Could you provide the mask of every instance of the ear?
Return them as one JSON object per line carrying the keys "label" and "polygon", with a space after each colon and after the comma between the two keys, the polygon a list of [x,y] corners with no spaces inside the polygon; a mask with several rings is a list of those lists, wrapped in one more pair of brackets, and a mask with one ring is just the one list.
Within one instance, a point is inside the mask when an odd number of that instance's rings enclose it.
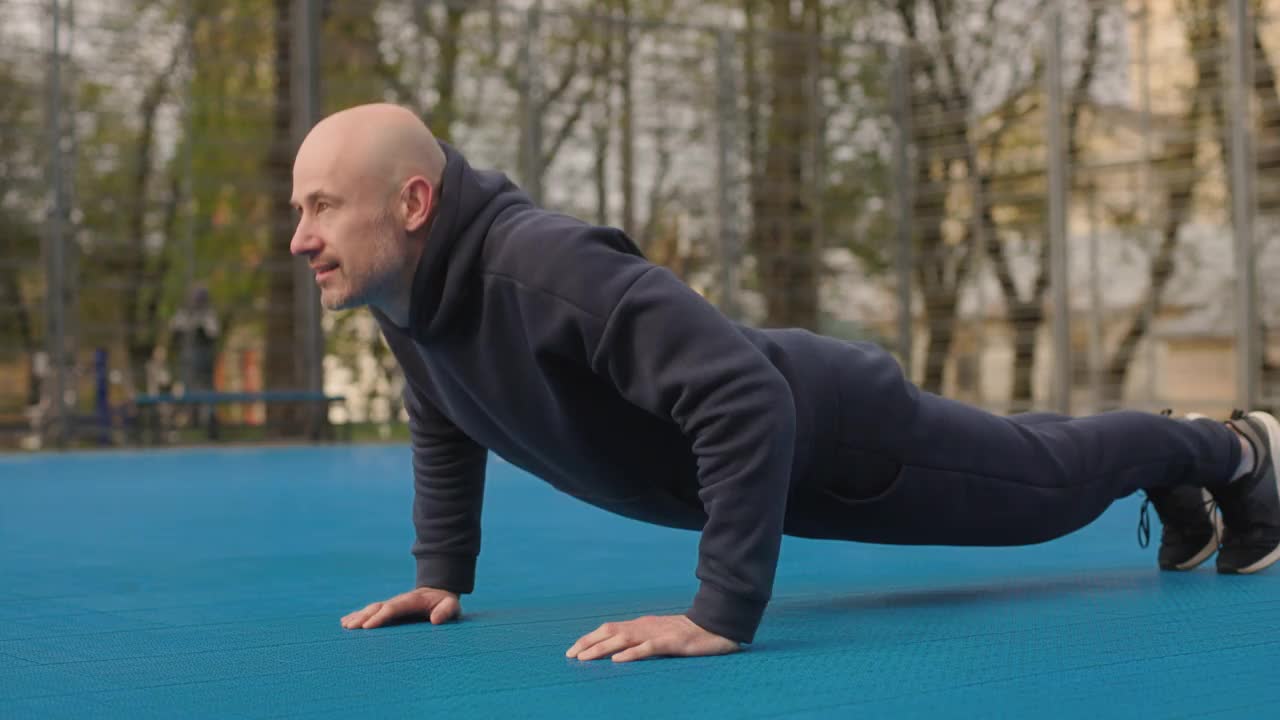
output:
{"label": "ear", "polygon": [[407,180],[402,190],[401,199],[405,230],[409,232],[413,232],[421,228],[428,220],[437,201],[437,194],[435,190],[427,180],[420,176],[415,176]]}

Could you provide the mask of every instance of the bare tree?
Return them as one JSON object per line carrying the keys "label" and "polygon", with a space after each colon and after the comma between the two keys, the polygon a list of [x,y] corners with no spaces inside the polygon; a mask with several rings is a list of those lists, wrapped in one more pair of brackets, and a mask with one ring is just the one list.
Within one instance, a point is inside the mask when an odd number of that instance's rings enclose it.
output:
{"label": "bare tree", "polygon": [[[757,279],[766,304],[765,325],[816,328],[819,316],[818,285],[820,274],[815,219],[814,194],[807,180],[815,126],[812,120],[816,100],[809,91],[811,78],[819,71],[811,47],[822,35],[823,6],[819,0],[771,0],[769,4],[769,33],[764,39],[767,48],[768,76],[767,129],[762,150],[762,165],[754,165],[750,183],[752,222],[747,244],[757,261]],[[749,143],[760,140],[754,136],[756,126],[749,115]],[[748,2],[743,7],[748,13],[759,6]],[[756,91],[749,85],[748,94]]]}
{"label": "bare tree", "polygon": [[[419,40],[408,54],[410,61],[396,61],[385,56],[376,25],[369,19],[374,40],[366,49],[377,57],[375,72],[393,92],[398,102],[421,109],[424,120],[439,139],[449,142],[453,140],[455,125],[463,117],[463,104],[458,91],[459,71],[464,43],[464,23],[474,10],[471,2],[410,0],[410,15]],[[435,68],[428,86],[413,81],[413,71],[421,67]],[[425,95],[428,91],[434,94],[434,102],[428,104]],[[358,12],[360,17],[370,18],[368,12]]]}
{"label": "bare tree", "polygon": [[[587,104],[597,93],[598,73],[588,73],[587,81],[581,82],[584,55],[590,58],[590,47],[598,41],[600,26],[591,14],[570,12],[548,15],[537,5],[526,14],[527,31],[520,50],[511,57],[505,57],[501,35],[501,12],[495,3],[490,8],[490,49],[484,63],[496,67],[506,84],[517,96],[518,119],[524,131],[523,146],[520,158],[520,172],[524,187],[537,199],[541,199],[544,179],[549,168],[585,113]],[[542,37],[544,15],[563,21],[549,37]]]}
{"label": "bare tree", "polygon": [[[37,379],[34,365],[39,339],[33,305],[23,291],[24,281],[35,275],[36,262],[39,258],[40,236],[32,222],[23,216],[21,207],[10,208],[0,205],[0,309],[0,341],[7,347],[15,349],[26,357],[28,382],[26,397],[28,405],[37,402]],[[31,175],[38,168],[30,133],[23,132],[24,128],[36,126],[38,91],[18,75],[8,63],[0,62],[0,94],[6,98],[0,105],[0,198],[11,196],[13,183]],[[23,260],[30,260],[33,271],[26,271]]]}
{"label": "bare tree", "polygon": [[955,10],[950,0],[896,0],[893,6],[910,47],[911,145],[916,149],[913,216],[916,220],[916,261],[914,269],[928,323],[922,388],[940,393],[946,364],[951,352],[958,323],[959,293],[969,274],[976,248],[969,229],[960,230],[959,237],[948,237],[948,199],[956,166],[970,178],[976,170],[966,123],[973,101],[972,92],[960,71],[961,63],[947,30]]}
{"label": "bare tree", "polygon": [[1225,125],[1220,119],[1225,112],[1221,95],[1223,80],[1217,51],[1223,45],[1218,3],[1207,0],[1187,0],[1179,5],[1196,74],[1188,109],[1178,124],[1160,162],[1165,178],[1165,213],[1158,244],[1154,251],[1150,265],[1147,295],[1106,362],[1103,374],[1104,406],[1112,407],[1120,406],[1128,375],[1141,342],[1146,336],[1163,300],[1163,294],[1173,276],[1180,229],[1187,221],[1192,210],[1193,196],[1200,174],[1196,169],[1200,122],[1209,122],[1220,138]]}
{"label": "bare tree", "polygon": [[[985,246],[992,260],[992,266],[1008,312],[1008,318],[1014,334],[1013,381],[1010,401],[1015,409],[1027,409],[1032,405],[1034,392],[1033,384],[1037,338],[1046,318],[1044,302],[1050,279],[1050,246],[1042,233],[1039,238],[1038,260],[1029,298],[1022,297],[1015,282],[1012,261],[992,215],[993,170],[981,171],[979,197],[976,201],[984,230]],[[1083,111],[1089,101],[1089,91],[1096,73],[1099,52],[1101,19],[1108,6],[1093,2],[1089,7],[1084,39],[1084,52],[1075,84],[1070,92],[1068,104],[1066,160],[1070,163],[1077,163],[1081,157]],[[1010,127],[1013,118],[1007,116],[1002,128]],[[976,158],[970,158],[970,167],[977,167]]]}
{"label": "bare tree", "polygon": [[[148,201],[153,195],[150,188],[156,169],[153,154],[157,139],[155,126],[158,112],[169,93],[172,79],[190,48],[189,40],[197,18],[193,14],[188,17],[182,39],[174,46],[165,65],[148,84],[138,105],[137,116],[143,120],[138,134],[126,209],[124,253],[119,259],[128,290],[123,294],[123,332],[128,374],[133,389],[146,388],[146,365],[160,340],[161,330],[159,311],[164,290],[164,281],[170,272],[172,253],[166,248],[155,254],[146,249]],[[180,201],[181,185],[175,167],[168,188],[170,195],[166,202],[162,228],[171,239],[176,224],[177,208]]]}
{"label": "bare tree", "polygon": [[[997,41],[997,34],[1019,36],[1030,27],[996,27],[1000,0],[960,3],[949,0],[898,0],[892,6],[911,47],[912,144],[916,151],[914,215],[917,222],[915,272],[927,320],[927,341],[922,386],[940,392],[956,335],[960,292],[968,281],[978,252],[987,252],[1014,336],[1012,406],[1023,409],[1032,403],[1036,340],[1045,319],[1044,301],[1049,284],[1049,246],[1042,231],[1029,233],[1026,238],[1035,246],[1034,274],[1028,295],[1019,291],[1004,230],[995,218],[994,209],[1001,204],[1026,202],[1023,198],[1002,199],[1001,188],[1017,188],[1023,180],[1000,171],[999,162],[1005,137],[1043,103],[1038,88],[1043,62],[1026,63],[1024,58]],[[1067,158],[1076,160],[1081,154],[1083,120],[1101,49],[1100,23],[1107,6],[1099,2],[1086,5],[1084,49],[1074,85],[1068,93]],[[969,126],[981,107],[992,104],[991,90],[978,87],[979,70],[999,67],[1013,78],[1001,92],[1004,98],[976,129]],[[961,223],[952,207],[958,194],[968,196],[974,223]],[[978,18],[984,31],[962,42],[955,29],[971,25],[965,20]],[[1040,21],[1040,3],[1024,7],[1027,24]],[[1032,209],[1031,216],[1043,218],[1043,212]]]}
{"label": "bare tree", "polygon": [[[270,147],[264,170],[271,188],[269,223],[272,238],[288,238],[292,233],[294,217],[287,189],[292,186],[292,164],[294,149],[291,63],[293,59],[291,8],[296,4],[289,0],[272,0],[274,45],[273,54],[274,101],[272,114]],[[303,329],[294,321],[295,285],[292,260],[284,243],[270,243],[270,260],[263,263],[266,272],[268,308],[266,319],[264,374],[267,387],[289,389],[302,388],[305,371],[300,361]],[[268,426],[273,433],[282,434],[301,425],[304,416],[292,405],[270,404],[267,409]]]}

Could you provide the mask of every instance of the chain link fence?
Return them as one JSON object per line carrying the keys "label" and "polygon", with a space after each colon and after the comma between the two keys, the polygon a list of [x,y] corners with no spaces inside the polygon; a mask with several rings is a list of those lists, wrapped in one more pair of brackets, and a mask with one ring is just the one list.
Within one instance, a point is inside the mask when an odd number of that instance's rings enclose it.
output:
{"label": "chain link fence", "polygon": [[[595,3],[306,0],[45,0],[0,0],[0,445],[14,447],[327,436],[336,425],[375,438],[399,431],[399,373],[366,312],[321,313],[308,269],[289,256],[291,162],[298,141],[320,116],[355,103],[390,100],[410,107],[477,166],[501,168],[546,206],[626,230],[644,250],[742,323],[803,328],[888,345],[923,387],[1002,412],[1047,409],[1076,413],[1124,407],[1222,413],[1234,405],[1271,405],[1277,364],[1274,218],[1280,206],[1280,33],[1271,3],[1149,0],[1125,3],[956,2],[953,17],[936,18],[927,3],[796,2],[770,9],[752,3],[622,0]],[[216,406],[155,401],[182,397],[217,398]]]}

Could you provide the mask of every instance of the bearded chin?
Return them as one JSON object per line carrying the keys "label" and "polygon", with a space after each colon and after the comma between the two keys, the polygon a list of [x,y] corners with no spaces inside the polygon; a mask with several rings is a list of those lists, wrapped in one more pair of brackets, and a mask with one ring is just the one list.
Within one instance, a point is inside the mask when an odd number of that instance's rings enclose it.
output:
{"label": "bearded chin", "polygon": [[331,288],[321,288],[320,299],[321,304],[327,311],[343,311],[369,304],[365,297],[368,293],[352,292],[350,288]]}
{"label": "bearded chin", "polygon": [[383,300],[386,295],[386,283],[374,278],[363,284],[351,283],[357,287],[348,286],[346,294],[335,294],[331,300],[327,300],[322,293],[322,302],[327,309],[334,311],[355,309],[361,307],[368,306],[382,310],[384,305]]}

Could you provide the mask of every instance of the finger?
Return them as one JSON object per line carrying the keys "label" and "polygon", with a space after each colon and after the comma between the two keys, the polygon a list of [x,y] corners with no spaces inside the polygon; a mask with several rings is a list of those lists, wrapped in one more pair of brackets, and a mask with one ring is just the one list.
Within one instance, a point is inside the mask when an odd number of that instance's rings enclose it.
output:
{"label": "finger", "polygon": [[617,652],[643,643],[640,639],[625,633],[620,633],[604,640],[584,650],[578,654],[578,660],[588,661],[611,655]]}
{"label": "finger", "polygon": [[584,650],[613,635],[616,631],[615,626],[611,623],[606,623],[590,633],[579,638],[571,648],[566,652],[566,656],[571,658],[575,657]]}
{"label": "finger", "polygon": [[429,620],[433,624],[440,624],[453,619],[458,615],[460,608],[459,602],[451,596],[445,596],[430,612]]}
{"label": "finger", "polygon": [[348,613],[341,618],[341,623],[345,626],[348,622],[352,621],[355,617],[366,609],[371,606],[366,606],[366,608]]}
{"label": "finger", "polygon": [[379,610],[370,617],[362,622],[359,626],[364,629],[371,629],[379,627],[391,620],[403,614],[391,601],[383,604]]}
{"label": "finger", "polygon": [[343,618],[343,627],[350,629],[359,628],[364,621],[375,613],[382,607],[383,603],[377,602],[369,605],[362,609],[349,614]]}
{"label": "finger", "polygon": [[645,659],[649,658],[657,654],[657,647],[653,641],[649,640],[624,650],[613,655],[612,660],[618,663],[628,662]]}

